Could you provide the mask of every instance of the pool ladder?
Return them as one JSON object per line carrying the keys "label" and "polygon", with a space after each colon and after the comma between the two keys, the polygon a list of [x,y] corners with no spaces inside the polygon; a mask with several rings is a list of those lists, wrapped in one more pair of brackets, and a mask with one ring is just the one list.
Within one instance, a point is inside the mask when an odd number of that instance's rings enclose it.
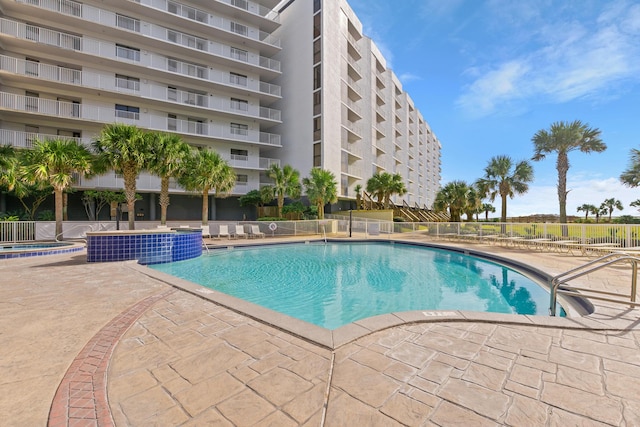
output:
{"label": "pool ladder", "polygon": [[[549,312],[550,316],[556,316],[557,295],[560,294],[584,298],[600,300],[616,303],[629,305],[631,308],[640,306],[640,303],[636,302],[637,290],[637,284],[638,262],[640,262],[640,258],[620,252],[606,255],[583,265],[553,277],[550,284],[550,299]],[[632,271],[630,294],[623,294],[614,292],[602,291],[586,288],[568,285],[567,282],[589,274],[598,270],[617,264],[627,263],[626,262],[630,263]]]}

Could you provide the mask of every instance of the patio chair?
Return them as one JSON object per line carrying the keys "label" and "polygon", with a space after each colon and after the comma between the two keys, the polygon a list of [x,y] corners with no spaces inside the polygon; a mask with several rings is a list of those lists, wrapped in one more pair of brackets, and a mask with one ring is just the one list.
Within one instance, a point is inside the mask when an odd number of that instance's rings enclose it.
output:
{"label": "patio chair", "polygon": [[207,237],[211,237],[210,229],[208,225],[203,225],[201,226],[202,232],[202,236],[203,238]]}
{"label": "patio chair", "polygon": [[219,238],[223,237],[221,236],[225,236],[228,238],[230,238],[231,237],[229,232],[228,229],[228,225],[219,225],[218,239]]}
{"label": "patio chair", "polygon": [[259,237],[263,238],[265,237],[265,233],[261,232],[258,225],[252,225],[251,227],[250,234],[253,238],[257,238]]}
{"label": "patio chair", "polygon": [[235,230],[235,236],[238,238],[242,237],[246,239],[248,238],[248,234],[244,232],[244,226],[242,225],[236,225]]}

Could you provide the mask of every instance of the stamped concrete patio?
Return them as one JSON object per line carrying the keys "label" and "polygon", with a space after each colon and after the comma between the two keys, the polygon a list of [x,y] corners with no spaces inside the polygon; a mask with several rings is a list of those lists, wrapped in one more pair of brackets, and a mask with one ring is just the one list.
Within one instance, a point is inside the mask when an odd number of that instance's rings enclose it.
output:
{"label": "stamped concrete patio", "polygon": [[[6,426],[45,425],[103,425],[131,426],[152,425],[328,425],[474,425],[640,425],[640,311],[598,304],[596,312],[586,318],[563,319],[453,312],[440,316],[408,316],[396,325],[377,330],[374,322],[362,323],[370,330],[351,340],[344,335],[334,346],[318,345],[151,277],[134,263],[86,264],[84,255],[63,255],[0,261],[1,292],[0,309],[0,418]],[[586,262],[584,258],[473,244],[473,248],[504,255],[555,274]],[[629,288],[629,269],[613,268],[584,277],[583,284],[601,289]]]}

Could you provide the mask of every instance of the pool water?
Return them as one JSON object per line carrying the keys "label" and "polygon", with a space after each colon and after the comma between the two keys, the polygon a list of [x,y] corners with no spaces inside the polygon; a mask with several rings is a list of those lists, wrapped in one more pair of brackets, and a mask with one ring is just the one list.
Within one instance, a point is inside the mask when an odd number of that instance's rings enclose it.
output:
{"label": "pool water", "polygon": [[0,252],[31,251],[41,249],[46,249],[68,247],[72,245],[69,243],[6,243],[4,244],[0,244]]}
{"label": "pool water", "polygon": [[381,314],[413,310],[459,310],[521,314],[547,314],[549,293],[531,279],[512,269],[481,258],[441,249],[413,245],[381,243],[331,243],[293,244],[217,250],[208,255],[184,261],[149,266],[155,269],[288,315],[330,329],[334,329],[357,320]]}

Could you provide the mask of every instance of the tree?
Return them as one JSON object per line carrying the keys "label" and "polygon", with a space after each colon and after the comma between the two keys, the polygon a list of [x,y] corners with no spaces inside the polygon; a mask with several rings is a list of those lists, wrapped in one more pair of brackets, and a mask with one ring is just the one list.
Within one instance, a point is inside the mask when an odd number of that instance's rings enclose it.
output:
{"label": "tree", "polygon": [[383,172],[374,175],[367,181],[366,190],[377,198],[378,203],[383,204],[384,209],[389,209],[391,201],[391,196],[395,194],[401,196],[407,193],[407,190],[402,180],[402,176],[397,173],[393,175],[387,172]]}
{"label": "tree", "polygon": [[184,167],[184,163],[190,154],[191,149],[178,135],[167,133],[151,133],[147,135],[149,139],[150,157],[148,168],[150,172],[161,178],[161,187],[159,203],[161,208],[161,225],[166,225],[167,209],[170,203],[169,190],[170,179],[178,176],[182,171]]}
{"label": "tree", "polygon": [[630,203],[630,206],[638,209],[639,212],[640,210],[640,199],[639,199]]}
{"label": "tree", "polygon": [[202,225],[208,225],[208,194],[213,189],[214,197],[225,197],[233,190],[236,180],[236,174],[226,161],[215,151],[205,150],[194,150],[190,156],[186,159],[184,173],[179,179],[179,183],[188,191],[199,191],[202,195]]}
{"label": "tree", "polygon": [[606,145],[600,138],[601,131],[596,128],[592,128],[578,120],[571,122],[556,122],[551,125],[549,130],[540,130],[533,136],[532,141],[534,144],[534,153],[532,160],[539,161],[545,158],[548,153],[557,152],[556,168],[558,172],[558,182],[557,186],[560,214],[559,219],[561,223],[567,223],[566,206],[566,200],[568,192],[566,188],[567,173],[570,166],[568,158],[568,153],[575,150],[578,150],[584,153],[599,152],[606,150]]}
{"label": "tree", "polygon": [[590,204],[584,204],[576,208],[578,212],[582,211],[585,212],[585,220],[587,220],[589,213],[594,213],[597,209],[598,208],[594,205]]}
{"label": "tree", "polygon": [[338,193],[335,175],[330,171],[319,168],[312,168],[310,172],[310,176],[303,179],[303,184],[305,188],[305,192],[310,202],[317,207],[319,220],[324,218],[324,205],[327,203],[335,203],[338,199],[337,195]]}
{"label": "tree", "polygon": [[264,187],[260,190],[252,190],[238,199],[241,206],[252,206],[256,207],[256,211],[259,207],[263,207],[266,203],[270,202],[273,198],[269,191],[265,191]]}
{"label": "tree", "polygon": [[122,174],[124,182],[124,189],[128,211],[128,225],[130,230],[135,230],[136,179],[139,173],[149,166],[149,139],[142,130],[132,125],[114,123],[105,126],[93,144],[98,156],[98,171],[103,172],[112,168],[116,173]]}
{"label": "tree", "polygon": [[277,199],[277,203],[278,209],[277,214],[280,219],[282,216],[282,209],[284,205],[284,200],[286,196],[295,199],[299,198],[301,193],[301,188],[299,172],[290,165],[286,165],[281,168],[277,163],[272,163],[267,173],[268,177],[273,180],[273,184],[269,187],[272,191],[273,197]]}
{"label": "tree", "polygon": [[495,208],[492,204],[488,203],[484,203],[482,206],[482,211],[485,212],[485,220],[488,221],[488,216],[489,212],[494,213],[495,213],[496,209]]}
{"label": "tree", "polygon": [[354,187],[354,188],[356,195],[356,210],[360,210],[361,209],[362,201],[362,185],[358,184]]}
{"label": "tree", "polygon": [[467,216],[467,221],[473,221],[473,214],[477,215],[481,210],[483,194],[482,195],[481,189],[476,186],[470,186],[469,191],[467,195],[467,203],[464,211]]}
{"label": "tree", "polygon": [[633,188],[640,186],[640,150],[636,149],[631,149],[630,155],[630,159],[629,164],[626,170],[621,174],[620,179],[623,184]]}
{"label": "tree", "polygon": [[458,180],[447,183],[437,194],[434,203],[434,208],[439,211],[443,211],[448,210],[452,222],[461,222],[461,216],[467,204],[467,196],[470,188],[466,182],[459,180]]}
{"label": "tree", "polygon": [[533,179],[533,167],[526,161],[521,161],[515,164],[511,158],[507,156],[496,156],[491,159],[485,169],[485,176],[478,181],[478,186],[486,191],[492,203],[499,194],[502,203],[501,216],[501,222],[506,222],[507,214],[507,197],[513,198],[515,194],[523,194],[527,192],[529,188],[529,184]]}
{"label": "tree", "polygon": [[62,238],[63,212],[63,202],[64,192],[74,181],[76,174],[81,175],[90,174],[92,167],[93,155],[86,147],[74,140],[58,138],[60,139],[48,139],[36,141],[33,149],[25,151],[25,177],[27,181],[36,184],[40,183],[51,185],[54,191],[55,201],[55,236]]}
{"label": "tree", "polygon": [[611,220],[612,214],[615,209],[619,210],[623,210],[624,208],[621,201],[614,198],[611,198],[607,199],[602,203],[600,207],[604,212],[604,214],[608,214],[609,218],[609,222],[611,222]]}
{"label": "tree", "polygon": [[17,154],[13,146],[7,145],[2,145],[0,148],[0,185],[5,186],[9,191],[13,190],[15,185],[18,180],[17,175],[19,167],[19,162]]}

